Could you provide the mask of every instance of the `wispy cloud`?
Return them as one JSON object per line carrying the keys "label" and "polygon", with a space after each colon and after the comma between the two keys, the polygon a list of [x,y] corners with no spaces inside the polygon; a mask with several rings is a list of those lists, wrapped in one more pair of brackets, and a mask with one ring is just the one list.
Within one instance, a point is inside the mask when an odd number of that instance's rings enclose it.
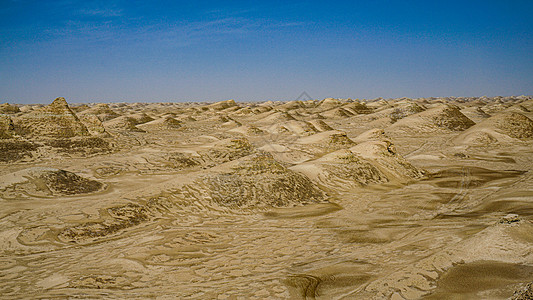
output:
{"label": "wispy cloud", "polygon": [[[286,29],[292,27],[304,26],[309,23],[277,20],[265,18],[257,18],[250,16],[251,9],[239,11],[209,11],[204,14],[205,20],[196,21],[177,19],[163,20],[156,18],[149,18],[142,15],[134,15],[123,9],[118,1],[90,1],[70,13],[60,22],[54,25],[41,28],[37,39],[27,40],[25,44],[29,43],[45,47],[51,43],[59,45],[70,45],[80,48],[105,45],[112,46],[123,45],[135,47],[185,47],[206,42],[219,41],[228,38],[246,38],[258,34],[263,34]],[[69,6],[66,1],[61,5]]]}
{"label": "wispy cloud", "polygon": [[123,16],[123,11],[122,9],[110,8],[93,8],[91,9],[83,9],[78,12],[81,14],[90,16],[107,17],[118,17]]}

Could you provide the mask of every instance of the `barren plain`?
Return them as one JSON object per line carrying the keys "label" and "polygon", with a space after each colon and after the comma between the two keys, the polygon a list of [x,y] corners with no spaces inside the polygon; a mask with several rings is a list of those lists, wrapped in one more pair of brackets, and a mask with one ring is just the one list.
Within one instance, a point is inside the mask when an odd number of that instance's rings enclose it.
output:
{"label": "barren plain", "polygon": [[518,97],[473,98],[377,99],[369,101],[334,99],[280,102],[238,103],[232,100],[214,103],[122,103],[69,105],[63,97],[42,105],[0,104],[0,294],[3,299],[38,298],[183,299],[533,299],[533,97]]}

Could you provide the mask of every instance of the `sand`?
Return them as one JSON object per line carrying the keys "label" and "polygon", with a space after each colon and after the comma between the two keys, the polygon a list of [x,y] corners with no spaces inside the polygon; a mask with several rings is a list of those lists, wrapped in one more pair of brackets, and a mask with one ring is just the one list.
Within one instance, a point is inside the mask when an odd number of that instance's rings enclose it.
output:
{"label": "sand", "polygon": [[533,278],[533,98],[526,96],[513,97],[390,99],[358,100],[329,98],[321,100],[251,103],[242,103],[231,100],[214,103],[122,103],[70,105],[64,97],[39,105],[1,104],[0,111],[0,289],[3,299],[36,298],[177,299],[531,299]]}

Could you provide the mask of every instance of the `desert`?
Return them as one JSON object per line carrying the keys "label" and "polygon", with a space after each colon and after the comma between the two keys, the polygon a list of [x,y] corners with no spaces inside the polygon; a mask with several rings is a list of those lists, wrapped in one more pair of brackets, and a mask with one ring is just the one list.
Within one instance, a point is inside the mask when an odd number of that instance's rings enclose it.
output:
{"label": "desert", "polygon": [[344,99],[244,102],[229,100],[216,102],[120,103],[72,103],[63,97],[26,105],[6,103],[0,107],[0,298],[77,299],[442,299],[533,299],[533,96],[504,96],[500,97],[459,97]]}

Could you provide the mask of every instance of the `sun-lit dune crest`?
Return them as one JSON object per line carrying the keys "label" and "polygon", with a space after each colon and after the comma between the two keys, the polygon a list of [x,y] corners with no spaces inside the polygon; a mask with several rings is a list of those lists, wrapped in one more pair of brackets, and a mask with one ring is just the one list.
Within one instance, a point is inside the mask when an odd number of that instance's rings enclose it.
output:
{"label": "sun-lit dune crest", "polygon": [[468,107],[461,109],[461,113],[462,113],[470,119],[476,123],[478,123],[490,117],[491,115],[485,112],[482,108],[483,107],[475,106],[470,106],[472,107]]}
{"label": "sun-lit dune crest", "polygon": [[470,145],[479,145],[488,146],[494,143],[512,143],[517,141],[515,140],[527,140],[533,138],[533,121],[529,118],[522,114],[514,112],[502,112],[484,120],[455,137],[453,141],[457,144]]}
{"label": "sun-lit dune crest", "polygon": [[511,106],[510,106],[503,111],[507,112],[511,112],[522,113],[522,114],[526,113],[530,113],[532,111],[525,106],[520,104],[516,104]]}
{"label": "sun-lit dune crest", "polygon": [[335,130],[330,130],[328,131],[321,132],[308,136],[302,137],[295,141],[291,146],[296,147],[315,153],[325,153],[341,149],[348,148],[356,144],[347,136],[346,132]]}
{"label": "sun-lit dune crest", "polygon": [[108,104],[103,103],[99,103],[85,110],[80,111],[77,115],[95,115],[103,122],[110,120],[119,116],[121,116],[119,114],[110,108]]}
{"label": "sun-lit dune crest", "polygon": [[61,97],[56,99],[49,105],[37,110],[32,111],[28,113],[13,119],[17,133],[23,136],[33,138],[47,137],[54,138],[69,138],[77,136],[88,136],[89,133],[86,127],[79,119],[73,111],[69,108],[68,104],[64,98]]}
{"label": "sun-lit dune crest", "polygon": [[287,111],[302,108],[306,107],[305,106],[303,102],[298,100],[294,100],[296,101],[291,101],[275,106],[275,108],[282,111]]}
{"label": "sun-lit dune crest", "polygon": [[[133,119],[136,124],[137,125],[142,124],[153,121],[155,119],[145,113],[141,112],[138,113],[136,113],[125,115],[128,117],[132,119]],[[162,116],[161,117],[161,118],[169,117],[175,117],[175,114],[166,114]]]}
{"label": "sun-lit dune crest", "polygon": [[348,110],[341,107],[337,107],[330,110],[324,111],[323,110],[320,114],[325,117],[334,119],[337,118],[347,118],[353,116],[354,114],[349,111]]}
{"label": "sun-lit dune crest", "polygon": [[314,119],[309,121],[309,123],[315,127],[318,131],[326,131],[333,130],[333,128],[320,118],[315,118],[317,117],[313,116]]}
{"label": "sun-lit dune crest", "polygon": [[172,117],[168,116],[167,116],[137,125],[136,126],[141,129],[146,131],[155,130],[173,130],[182,128],[183,126],[182,122],[179,121]]}
{"label": "sun-lit dune crest", "polygon": [[376,112],[377,112],[384,109],[392,107],[391,106],[391,104],[389,102],[382,98],[379,98],[371,100],[365,104],[370,108],[372,109]]}
{"label": "sun-lit dune crest", "polygon": [[279,111],[277,111],[272,113],[268,112],[267,113],[268,115],[263,118],[258,120],[258,122],[263,123],[268,123],[272,124],[272,123],[296,120],[290,113]]}
{"label": "sun-lit dune crest", "polygon": [[132,118],[125,116],[121,116],[116,118],[103,122],[104,127],[108,130],[112,131],[127,132],[146,132],[143,130],[136,126],[136,121]]}
{"label": "sun-lit dune crest", "polygon": [[342,106],[342,108],[354,114],[369,114],[373,112],[374,111],[365,104],[367,103],[355,102],[351,102]]}
{"label": "sun-lit dune crest", "polygon": [[64,195],[70,195],[91,193],[101,190],[105,185],[97,181],[79,176],[74,173],[63,170],[53,168],[33,167],[5,175],[0,177],[0,192],[3,198],[17,198],[30,196],[37,197]]}
{"label": "sun-lit dune crest", "polygon": [[343,103],[338,99],[330,98],[326,98],[324,99],[318,103],[317,107],[321,109],[322,110],[328,110],[341,106]]}
{"label": "sun-lit dune crest", "polygon": [[262,114],[270,111],[273,110],[273,107],[268,105],[259,105],[253,108],[252,109],[252,113],[256,115]]}
{"label": "sun-lit dune crest", "polygon": [[399,132],[412,133],[428,133],[441,130],[452,131],[462,131],[474,125],[475,123],[460,112],[460,110],[455,106],[444,104],[419,113],[414,114],[399,120],[385,130],[388,133],[395,133]]}
{"label": "sun-lit dune crest", "polygon": [[314,134],[319,131],[310,122],[294,120],[288,120],[290,121],[281,122],[277,124],[268,127],[266,130],[272,133],[281,133],[283,132],[295,134],[301,136],[305,136]]}
{"label": "sun-lit dune crest", "polygon": [[206,106],[206,108],[213,110],[219,111],[220,110],[224,110],[228,108],[237,106],[237,104],[233,99],[229,99],[231,100],[222,101],[211,104]]}

